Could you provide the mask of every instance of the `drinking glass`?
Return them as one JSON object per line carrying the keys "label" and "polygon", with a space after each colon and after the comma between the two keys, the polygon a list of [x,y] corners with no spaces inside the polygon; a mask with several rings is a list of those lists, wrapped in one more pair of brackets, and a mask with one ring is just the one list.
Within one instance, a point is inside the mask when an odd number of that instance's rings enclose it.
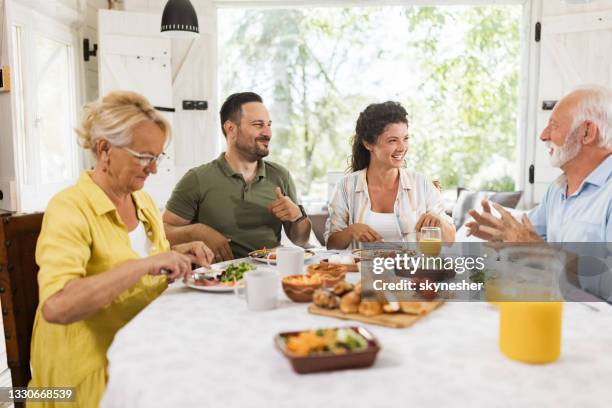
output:
{"label": "drinking glass", "polygon": [[422,253],[427,256],[438,256],[441,251],[442,238],[441,233],[441,227],[423,227],[420,232],[419,247]]}

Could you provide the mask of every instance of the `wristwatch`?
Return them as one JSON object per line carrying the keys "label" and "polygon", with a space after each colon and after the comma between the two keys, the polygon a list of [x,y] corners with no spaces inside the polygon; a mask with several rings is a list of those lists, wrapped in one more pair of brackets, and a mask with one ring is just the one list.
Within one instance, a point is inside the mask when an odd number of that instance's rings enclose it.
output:
{"label": "wristwatch", "polygon": [[297,223],[301,221],[306,218],[308,218],[307,214],[303,206],[298,204],[298,206],[300,210],[302,215],[297,219],[291,222],[293,223]]}

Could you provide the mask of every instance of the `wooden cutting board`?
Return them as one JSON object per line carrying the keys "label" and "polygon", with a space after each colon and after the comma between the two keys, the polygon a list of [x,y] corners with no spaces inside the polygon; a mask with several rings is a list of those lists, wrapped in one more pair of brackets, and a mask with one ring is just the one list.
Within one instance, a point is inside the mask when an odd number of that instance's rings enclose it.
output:
{"label": "wooden cutting board", "polygon": [[379,325],[394,328],[405,328],[410,326],[420,319],[426,316],[442,304],[442,302],[424,302],[425,313],[419,315],[415,315],[402,313],[385,313],[375,316],[366,316],[356,313],[347,314],[343,313],[338,309],[332,309],[332,310],[319,307],[313,304],[309,306],[308,311],[312,314],[333,317],[345,320],[352,320],[370,324]]}

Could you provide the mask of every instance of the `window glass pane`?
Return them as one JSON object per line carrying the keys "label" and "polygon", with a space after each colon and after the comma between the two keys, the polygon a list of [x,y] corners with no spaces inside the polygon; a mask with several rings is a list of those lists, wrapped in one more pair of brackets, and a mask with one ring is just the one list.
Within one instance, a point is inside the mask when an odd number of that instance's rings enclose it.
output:
{"label": "window glass pane", "polygon": [[271,114],[274,135],[270,147],[270,159],[286,166],[291,172],[305,201],[325,202],[327,198],[327,173],[347,170],[357,116],[371,103],[393,100],[401,103],[408,111],[410,139],[406,163],[408,168],[440,180],[447,191],[456,186],[505,190],[514,188],[518,99],[518,76],[520,65],[520,27],[522,6],[441,6],[266,9],[219,9],[219,27],[228,28],[219,31],[219,84],[221,103],[230,93],[251,90],[261,94]]}
{"label": "window glass pane", "polygon": [[34,120],[34,125],[39,139],[41,179],[42,183],[58,182],[70,179],[72,175],[74,134],[72,127],[72,105],[71,97],[72,89],[70,57],[70,46],[40,35],[34,35],[34,53],[36,61],[36,79],[37,87],[36,92],[37,116]]}

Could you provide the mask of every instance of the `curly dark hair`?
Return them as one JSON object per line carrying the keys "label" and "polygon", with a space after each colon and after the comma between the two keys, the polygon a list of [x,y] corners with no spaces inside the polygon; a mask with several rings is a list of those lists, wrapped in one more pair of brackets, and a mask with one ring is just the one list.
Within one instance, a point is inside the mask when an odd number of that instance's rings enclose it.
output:
{"label": "curly dark hair", "polygon": [[389,124],[404,123],[408,126],[407,112],[400,103],[392,101],[387,102],[371,104],[363,111],[360,114],[357,120],[355,130],[355,134],[352,141],[352,153],[350,169],[354,172],[368,167],[370,160],[370,153],[364,145],[364,141],[370,144],[375,144],[378,138]]}

